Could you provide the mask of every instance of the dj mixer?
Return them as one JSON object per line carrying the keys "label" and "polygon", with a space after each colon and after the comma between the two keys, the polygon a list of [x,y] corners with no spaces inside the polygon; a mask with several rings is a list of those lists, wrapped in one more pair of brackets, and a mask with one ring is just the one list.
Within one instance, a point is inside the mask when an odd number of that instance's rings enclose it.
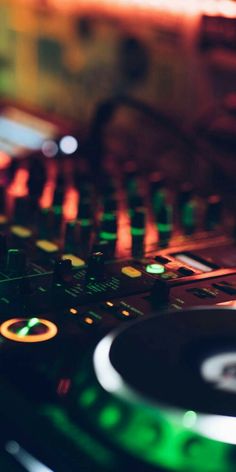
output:
{"label": "dj mixer", "polygon": [[[227,193],[214,187],[211,180],[205,189],[199,147],[167,118],[135,103],[123,100],[121,104],[107,103],[101,106],[87,135],[82,137],[76,127],[67,127],[13,106],[3,105],[0,120],[0,139],[2,143],[0,178],[0,399],[0,462],[2,471],[60,472],[87,471],[207,471],[218,472],[235,470],[235,331],[236,269],[235,216]],[[144,123],[155,123],[154,134],[158,151],[150,159],[147,152],[150,134],[145,134]],[[134,119],[144,137],[142,142],[130,126]],[[123,117],[130,117],[128,128],[122,127]]]}

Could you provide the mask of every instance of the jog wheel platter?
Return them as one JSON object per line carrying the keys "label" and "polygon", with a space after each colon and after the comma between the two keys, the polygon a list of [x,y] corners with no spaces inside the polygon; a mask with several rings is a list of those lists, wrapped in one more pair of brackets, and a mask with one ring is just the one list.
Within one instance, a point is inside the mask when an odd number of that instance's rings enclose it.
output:
{"label": "jog wheel platter", "polygon": [[231,309],[207,309],[203,308],[157,316],[153,316],[134,323],[114,334],[106,336],[96,347],[93,357],[93,373],[81,382],[82,375],[78,376],[77,404],[85,414],[92,428],[100,433],[104,441],[137,459],[137,464],[143,463],[148,467],[162,467],[166,470],[223,472],[235,470],[236,438],[236,311]]}

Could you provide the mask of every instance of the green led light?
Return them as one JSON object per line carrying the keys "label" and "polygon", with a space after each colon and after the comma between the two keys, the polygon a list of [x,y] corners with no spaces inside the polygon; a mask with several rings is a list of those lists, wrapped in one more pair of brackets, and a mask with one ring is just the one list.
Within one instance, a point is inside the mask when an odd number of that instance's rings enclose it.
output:
{"label": "green led light", "polygon": [[[137,458],[156,467],[161,467],[178,472],[188,471],[197,472],[214,472],[219,471],[234,472],[234,465],[228,457],[229,445],[213,440],[198,433],[195,427],[200,417],[193,410],[185,411],[179,416],[172,412],[161,408],[132,403],[124,404],[118,397],[109,400],[103,389],[96,383],[92,382],[89,387],[86,380],[87,386],[82,390],[78,404],[84,407],[87,402],[86,418],[117,446]],[[89,404],[91,400],[91,409]]]}
{"label": "green led light", "polygon": [[113,213],[109,212],[110,213],[104,213],[102,217],[102,221],[114,221],[116,218],[116,214],[114,211]]}
{"label": "green led light", "polygon": [[195,222],[195,212],[196,206],[195,202],[190,202],[186,204],[183,209],[183,222],[185,226],[193,226]]}
{"label": "green led light", "polygon": [[183,417],[183,424],[186,428],[190,428],[194,426],[197,420],[197,414],[193,411],[190,410],[186,412]]}
{"label": "green led light", "polygon": [[160,233],[169,232],[173,231],[172,230],[172,224],[166,223],[158,223],[158,229]]}
{"label": "green led light", "polygon": [[146,267],[146,272],[150,273],[151,274],[161,274],[165,272],[165,267],[163,265],[159,264],[148,264]]}
{"label": "green led light", "polygon": [[65,435],[65,437],[71,441],[73,445],[78,446],[78,451],[82,451],[91,459],[98,463],[99,467],[101,466],[106,469],[113,470],[114,466],[112,453],[106,448],[97,440],[91,435],[85,432],[78,424],[73,423],[63,410],[61,410],[58,408],[50,406],[51,407],[43,407],[40,414],[42,414],[50,419],[54,426]]}
{"label": "green led light", "polygon": [[163,206],[165,205],[166,196],[164,192],[162,191],[157,191],[154,196],[153,201],[153,207],[156,213],[158,214]]}
{"label": "green led light", "polygon": [[84,407],[89,407],[93,405],[97,399],[98,395],[98,393],[96,389],[91,387],[83,391],[81,395],[80,394],[79,403]]}
{"label": "green led light", "polygon": [[25,336],[27,335],[29,331],[29,327],[27,326],[19,330],[17,334],[20,336]]}
{"label": "green led light", "polygon": [[39,323],[39,319],[37,318],[32,318],[28,321],[27,326],[26,326],[20,329],[17,334],[20,336],[24,336],[28,335],[28,334],[30,330],[30,328],[31,328]]}
{"label": "green led light", "polygon": [[39,319],[37,318],[32,318],[28,321],[28,325],[26,325],[30,328],[38,324],[39,323]]}
{"label": "green led light", "polygon": [[62,213],[62,207],[58,205],[57,205],[53,207],[54,213],[56,215],[61,215]]}
{"label": "green led light", "polygon": [[89,227],[91,224],[91,219],[89,219],[83,218],[85,219],[81,219],[80,222],[81,227]]}
{"label": "green led light", "polygon": [[120,422],[121,416],[121,409],[114,405],[110,405],[106,407],[100,412],[99,418],[99,422],[101,426],[107,428],[111,428],[115,426]]}
{"label": "green led light", "polygon": [[146,231],[142,228],[131,228],[131,235],[134,236],[144,236],[145,232]]}
{"label": "green led light", "polygon": [[112,233],[103,231],[100,234],[100,238],[111,241],[113,241],[117,239],[117,237],[116,233]]}

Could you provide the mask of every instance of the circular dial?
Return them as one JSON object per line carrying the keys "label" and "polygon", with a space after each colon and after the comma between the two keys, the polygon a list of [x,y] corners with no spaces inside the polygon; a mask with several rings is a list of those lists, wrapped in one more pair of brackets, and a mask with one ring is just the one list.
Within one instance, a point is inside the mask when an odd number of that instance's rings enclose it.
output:
{"label": "circular dial", "polygon": [[0,327],[0,332],[2,336],[12,341],[24,343],[36,343],[46,341],[51,339],[57,335],[58,329],[56,325],[50,321],[42,319],[35,317],[30,318],[16,318],[8,320],[2,323]]}
{"label": "circular dial", "polygon": [[[105,378],[107,383],[108,372],[115,374],[110,378],[112,383],[115,377],[122,379],[122,385],[126,393],[140,398],[147,403],[166,404],[179,409],[195,410],[202,413],[236,416],[236,403],[235,398],[230,391],[217,388],[217,382],[211,382],[202,375],[202,366],[214,356],[235,352],[235,338],[236,332],[235,311],[230,309],[198,309],[196,310],[187,310],[177,314],[173,313],[160,317],[155,316],[145,319],[141,322],[131,325],[116,335],[107,351],[107,366]],[[222,382],[228,382],[229,370],[225,364],[222,368]],[[95,362],[96,373],[100,372],[98,358],[96,353]],[[101,374],[99,380],[103,384],[103,378]],[[102,352],[101,348],[96,352]]]}
{"label": "circular dial", "polygon": [[87,370],[79,373],[75,383],[75,408],[80,408],[80,414],[84,413],[87,421],[101,433],[109,443],[124,452],[137,459],[137,466],[140,462],[174,471],[233,472],[236,442],[236,404],[234,390],[217,388],[218,379],[209,378],[208,369],[209,363],[217,361],[217,376],[219,370],[227,384],[234,385],[236,376],[235,360],[232,354],[236,355],[235,345],[236,327],[235,321],[236,311],[231,309],[202,308],[146,318],[104,338],[97,346],[93,359],[94,371]]}

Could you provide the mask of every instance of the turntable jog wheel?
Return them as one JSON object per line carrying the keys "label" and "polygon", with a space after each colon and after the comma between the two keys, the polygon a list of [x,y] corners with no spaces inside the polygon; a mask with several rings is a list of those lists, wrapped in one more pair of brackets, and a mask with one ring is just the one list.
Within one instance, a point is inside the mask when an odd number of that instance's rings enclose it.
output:
{"label": "turntable jog wheel", "polygon": [[78,375],[76,397],[80,410],[85,412],[87,420],[94,431],[99,431],[105,442],[136,458],[147,466],[162,466],[165,470],[226,472],[236,470],[236,309],[204,308],[172,313],[161,316],[153,316],[134,323],[115,333],[107,336],[97,345],[93,358],[93,373],[85,379]]}

